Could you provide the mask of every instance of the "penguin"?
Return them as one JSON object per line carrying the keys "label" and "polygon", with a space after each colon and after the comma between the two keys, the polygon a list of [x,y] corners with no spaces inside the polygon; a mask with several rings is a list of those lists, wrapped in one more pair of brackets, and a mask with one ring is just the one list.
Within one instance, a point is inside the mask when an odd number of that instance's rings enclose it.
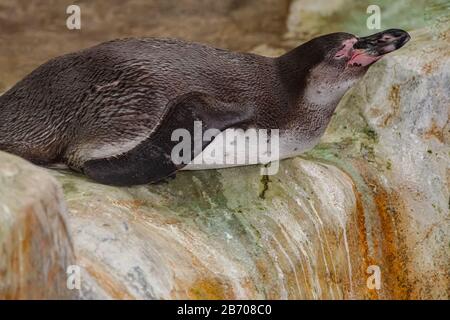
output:
{"label": "penguin", "polygon": [[15,154],[38,165],[47,166],[62,164],[100,183],[119,186],[139,185],[159,182],[173,176],[178,170],[199,170],[218,167],[194,164],[194,160],[211,147],[218,136],[200,141],[194,138],[186,152],[190,161],[179,162],[173,160],[173,151],[179,143],[173,136],[177,129],[195,137],[196,126],[203,131],[215,129],[219,136],[230,130],[250,130],[275,129],[279,131],[279,149],[277,160],[296,156],[314,147],[324,132],[340,99],[366,72],[371,65],[385,55],[402,47],[411,38],[407,32],[397,29],[390,29],[364,38],[342,32],[324,35],[313,39],[276,58],[271,58],[249,53],[232,52],[201,44],[172,39],[146,38],[130,38],[110,41],[73,53],[54,58],[36,69],[0,97],[0,150]]}

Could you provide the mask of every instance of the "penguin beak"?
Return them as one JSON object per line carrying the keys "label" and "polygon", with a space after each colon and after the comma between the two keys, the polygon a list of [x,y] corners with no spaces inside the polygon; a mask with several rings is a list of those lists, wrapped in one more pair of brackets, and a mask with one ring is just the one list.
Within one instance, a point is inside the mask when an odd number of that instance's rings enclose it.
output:
{"label": "penguin beak", "polygon": [[381,32],[365,37],[358,38],[356,42],[353,46],[353,53],[351,58],[348,63],[349,66],[367,66],[378,60],[383,56],[400,48],[410,40],[410,35],[405,31],[398,29],[391,29]]}

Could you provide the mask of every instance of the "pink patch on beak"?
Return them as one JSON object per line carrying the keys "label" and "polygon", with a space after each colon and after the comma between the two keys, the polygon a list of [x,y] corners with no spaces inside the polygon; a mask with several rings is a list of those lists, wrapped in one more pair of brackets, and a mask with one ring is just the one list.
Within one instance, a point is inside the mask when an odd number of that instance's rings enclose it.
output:
{"label": "pink patch on beak", "polygon": [[346,57],[350,57],[352,53],[353,49],[353,46],[357,41],[356,37],[351,39],[345,40],[343,43],[343,48],[338,51],[335,55],[335,58],[339,59],[340,58]]}
{"label": "pink patch on beak", "polygon": [[367,53],[367,51],[360,49],[354,49],[355,44],[359,40],[356,38],[344,40],[342,44],[344,46],[335,54],[335,58],[338,59],[345,58],[349,59],[346,67],[357,66],[364,67],[370,65],[380,59],[383,55],[371,55]]}
{"label": "pink patch on beak", "polygon": [[347,64],[349,66],[367,66],[375,62],[381,58],[383,56],[376,56],[370,55],[366,52],[362,50],[354,50],[354,51],[351,58],[350,59]]}

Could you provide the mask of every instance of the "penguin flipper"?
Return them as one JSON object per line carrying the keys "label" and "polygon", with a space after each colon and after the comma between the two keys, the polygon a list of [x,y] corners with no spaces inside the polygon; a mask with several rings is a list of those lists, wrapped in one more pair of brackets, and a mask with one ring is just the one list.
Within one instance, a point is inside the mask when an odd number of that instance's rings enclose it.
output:
{"label": "penguin flipper", "polygon": [[191,138],[191,161],[212,141],[201,141],[201,150],[194,145],[194,129],[196,121],[201,121],[202,132],[209,129],[217,129],[221,131],[231,127],[240,128],[246,127],[253,120],[253,110],[244,107],[222,102],[204,93],[192,92],[179,97],[170,102],[162,119],[159,124],[149,137],[133,149],[123,154],[113,157],[86,161],[83,166],[83,172],[89,177],[98,182],[109,185],[126,186],[156,183],[174,175],[174,173],[189,163],[175,164],[172,159],[171,154],[174,147],[181,142],[172,140],[172,133],[177,129],[187,130]]}

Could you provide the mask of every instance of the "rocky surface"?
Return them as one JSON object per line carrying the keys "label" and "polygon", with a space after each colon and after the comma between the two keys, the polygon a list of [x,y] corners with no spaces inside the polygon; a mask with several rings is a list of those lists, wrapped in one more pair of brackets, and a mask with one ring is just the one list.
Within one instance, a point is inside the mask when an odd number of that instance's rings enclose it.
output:
{"label": "rocky surface", "polygon": [[[448,299],[450,291],[449,201],[450,163],[449,131],[450,85],[450,48],[445,1],[420,1],[412,8],[400,0],[395,7],[379,0],[384,13],[382,28],[394,26],[417,30],[412,33],[412,41],[404,48],[378,62],[365,77],[341,102],[325,135],[318,146],[302,157],[282,161],[277,176],[261,177],[258,166],[198,172],[183,172],[167,184],[126,188],[117,188],[96,184],[70,172],[48,170],[48,174],[14,157],[0,154],[0,192],[0,216],[0,245],[6,242],[7,261],[15,261],[11,249],[17,247],[3,235],[33,224],[33,220],[21,220],[28,202],[38,206],[45,204],[53,208],[51,217],[66,215],[51,174],[62,184],[69,212],[67,223],[69,237],[58,224],[50,223],[46,235],[59,239],[56,245],[44,247],[52,258],[47,262],[65,266],[72,260],[68,242],[72,241],[77,263],[82,269],[82,298],[165,298],[213,299],[218,298],[332,299],[347,298],[382,299]],[[353,12],[365,12],[367,2],[294,0],[291,5],[286,34],[279,30],[280,42],[250,42],[255,52],[275,56],[286,48],[317,34],[342,30],[366,35],[364,15],[349,15],[348,4],[355,5]],[[46,297],[68,294],[62,289],[62,277],[50,282],[55,290],[11,294],[25,278],[18,270],[3,272],[3,256],[0,260],[0,275],[9,280],[7,288],[9,297],[22,297],[25,293]],[[381,272],[380,290],[369,289],[367,268],[377,266]],[[30,288],[46,279],[42,272],[28,274]],[[11,181],[9,166],[23,167],[26,174]],[[22,250],[23,257],[36,260],[41,249]],[[20,224],[11,228],[9,213],[13,212]],[[43,229],[32,227],[37,239],[29,243],[37,244]],[[41,210],[32,210],[27,216],[39,218]],[[5,202],[12,211],[1,210]],[[43,178],[31,180],[36,175]]]}
{"label": "rocky surface", "polygon": [[258,167],[240,168],[216,171],[182,173],[173,181],[165,185],[124,188],[106,187],[62,173],[56,175],[63,185],[70,210],[70,227],[80,264],[87,273],[87,281],[83,287],[83,297],[142,298],[210,298],[346,298],[364,295],[364,286],[358,284],[364,280],[362,255],[357,232],[357,203],[351,178],[334,167],[300,159],[283,162],[279,174],[266,180],[261,178]]}
{"label": "rocky surface", "polygon": [[75,258],[71,238],[68,233],[66,217],[67,211],[60,185],[42,169],[36,167],[16,157],[0,152],[0,299],[40,299],[73,298],[78,296],[78,292],[68,290],[66,284],[66,270],[69,265],[75,264]]}
{"label": "rocky surface", "polygon": [[[450,252],[449,244],[450,222],[449,182],[450,178],[449,114],[450,102],[450,43],[449,20],[450,4],[446,1],[417,1],[412,8],[408,1],[400,1],[393,7],[389,1],[376,2],[381,8],[382,28],[401,27],[408,29],[424,27],[412,33],[412,40],[406,47],[383,59],[372,67],[362,81],[341,102],[321,143],[309,154],[313,159],[322,160],[335,165],[349,174],[362,198],[367,236],[368,260],[382,262],[385,271],[385,282],[389,284],[389,296],[396,298],[421,298],[425,297],[444,298],[449,296]],[[286,38],[288,42],[302,37],[302,30],[312,30],[321,34],[345,29],[361,36],[371,32],[365,29],[364,15],[351,15],[346,8],[352,1],[333,1],[327,4],[328,10],[318,12],[320,5],[307,1],[293,1]],[[360,1],[356,7],[361,12],[371,3],[367,1]],[[313,21],[298,18],[305,15],[317,17]],[[300,2],[299,10],[293,10]]]}
{"label": "rocky surface", "polygon": [[389,295],[398,298],[447,298],[449,293],[450,250],[449,245],[450,222],[449,209],[450,150],[449,143],[450,132],[449,119],[450,97],[450,43],[445,40],[432,39],[427,31],[412,32],[413,41],[409,46],[374,66],[359,85],[343,100],[321,144],[309,154],[314,157],[334,164],[351,175],[363,200],[369,259],[384,266],[386,281],[389,285]]}

